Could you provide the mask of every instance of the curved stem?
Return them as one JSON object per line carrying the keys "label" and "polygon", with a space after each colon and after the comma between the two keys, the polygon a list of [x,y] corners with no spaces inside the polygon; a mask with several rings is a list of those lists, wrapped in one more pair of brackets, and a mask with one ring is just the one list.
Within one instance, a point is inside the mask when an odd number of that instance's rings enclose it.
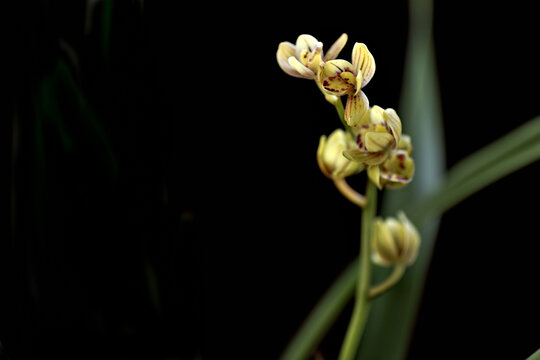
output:
{"label": "curved stem", "polygon": [[388,290],[396,284],[397,284],[402,277],[405,271],[405,265],[399,265],[395,266],[393,271],[389,277],[378,285],[371,287],[369,294],[369,299],[372,300],[382,294]]}
{"label": "curved stem", "polygon": [[377,189],[374,183],[368,180],[366,190],[367,204],[362,214],[361,225],[361,240],[360,253],[361,263],[359,269],[360,270],[356,286],[356,291],[354,309],[339,356],[339,360],[350,360],[355,357],[363,332],[369,311],[370,299],[369,294],[371,278],[370,240],[371,234],[371,227],[376,212],[377,198]]}
{"label": "curved stem", "polygon": [[344,178],[338,178],[334,180],[334,184],[343,196],[356,205],[362,208],[366,207],[366,198],[362,195],[351,188]]}

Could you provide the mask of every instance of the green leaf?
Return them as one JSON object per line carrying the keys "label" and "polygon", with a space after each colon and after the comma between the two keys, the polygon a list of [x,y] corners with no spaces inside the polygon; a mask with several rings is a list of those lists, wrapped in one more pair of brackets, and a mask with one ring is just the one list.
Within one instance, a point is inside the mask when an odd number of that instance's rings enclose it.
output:
{"label": "green leaf", "polygon": [[315,349],[317,345],[324,337],[354,293],[356,280],[358,273],[359,261],[358,259],[349,265],[327,291],[306,319],[279,359],[284,360],[292,360],[307,359]]}
{"label": "green leaf", "polygon": [[540,349],[536,351],[536,352],[526,359],[527,360],[540,360]]}
{"label": "green leaf", "polygon": [[[406,66],[399,112],[403,122],[404,133],[409,134],[413,142],[416,171],[414,181],[403,189],[385,192],[382,213],[387,216],[393,216],[413,199],[421,198],[439,188],[445,171],[444,138],[432,33],[432,2],[428,0],[410,0],[410,19],[409,46],[406,57]],[[424,221],[423,226],[419,227],[422,243],[416,263],[406,270],[404,277],[393,289],[373,302],[365,334],[359,353],[359,358],[374,360],[380,359],[389,360],[405,359],[413,328],[437,234],[440,213],[431,213],[433,215]],[[382,281],[385,275],[384,270],[378,269],[373,273],[374,283]],[[416,224],[418,220],[413,216],[409,215],[410,220]]]}
{"label": "green leaf", "polygon": [[540,117],[536,117],[515,130],[456,164],[449,172],[445,180],[438,189],[427,196],[417,203],[414,209],[410,209],[413,213],[418,222],[423,222],[430,213],[439,213],[457,204],[474,193],[518,169],[528,165],[540,158]]}

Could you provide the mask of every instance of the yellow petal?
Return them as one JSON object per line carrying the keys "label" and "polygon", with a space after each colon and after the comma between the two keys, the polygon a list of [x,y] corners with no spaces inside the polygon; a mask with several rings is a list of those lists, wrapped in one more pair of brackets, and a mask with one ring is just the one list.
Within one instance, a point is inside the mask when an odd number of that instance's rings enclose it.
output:
{"label": "yellow petal", "polygon": [[362,82],[358,84],[358,87],[363,87],[370,81],[374,74],[375,70],[375,63],[374,59],[372,55],[369,51],[366,45],[362,43],[356,43],[354,46],[352,56],[352,61],[353,67],[355,74],[362,73]]}
{"label": "yellow petal", "polygon": [[396,146],[399,144],[400,139],[402,132],[402,125],[399,117],[395,111],[394,109],[388,108],[390,109],[386,109],[384,113],[384,117],[386,124],[391,130],[394,137]]}
{"label": "yellow petal", "polygon": [[328,76],[335,76],[339,75],[343,72],[348,72],[353,73],[353,65],[349,62],[345,60],[338,59],[336,60],[332,60],[325,63],[326,64],[326,68],[325,68],[327,77]]}
{"label": "yellow petal", "polygon": [[330,178],[331,176],[327,169],[323,158],[325,150],[327,137],[324,135],[320,137],[319,145],[317,151],[317,162],[320,168],[324,175]]}
{"label": "yellow petal", "polygon": [[[357,74],[356,78],[355,85],[358,84],[362,84],[363,80],[363,76],[362,71],[359,71]],[[357,95],[361,90],[361,86],[356,86],[355,94],[353,95]]]}
{"label": "yellow petal", "polygon": [[399,141],[397,150],[401,150],[405,151],[410,157],[412,154],[413,150],[410,136],[402,133],[402,134]]}
{"label": "yellow petal", "polygon": [[347,150],[343,151],[343,154],[347,159],[361,163],[365,165],[377,165],[383,162],[386,158],[388,154],[385,152],[373,153],[365,151],[358,149]]}
{"label": "yellow petal", "polygon": [[407,251],[404,255],[403,261],[408,265],[412,264],[415,260],[418,254],[418,249],[420,245],[420,235],[415,227],[408,219],[404,213],[401,210],[398,214],[398,218],[403,225],[407,240],[408,245],[407,247]]}
{"label": "yellow petal", "polygon": [[306,34],[302,34],[297,38],[296,45],[296,57],[297,59],[301,59],[301,55],[304,50],[308,50],[311,54],[316,48],[319,42],[316,38],[310,35]]}
{"label": "yellow petal", "polygon": [[388,133],[384,132],[369,132],[365,134],[364,142],[366,149],[370,152],[379,152],[388,150],[392,146],[394,139],[392,135]]}
{"label": "yellow petal", "polygon": [[324,56],[324,61],[332,60],[336,58],[344,47],[348,39],[346,32],[339,37],[329,49],[327,53]]}
{"label": "yellow petal", "polygon": [[295,56],[295,47],[292,43],[288,42],[283,42],[279,44],[278,49],[276,54],[276,58],[281,69],[288,74],[292,76],[301,78],[305,78],[305,76],[300,75],[289,63],[288,59]]}
{"label": "yellow petal", "polygon": [[372,259],[376,264],[390,266],[395,262],[399,255],[391,232],[387,225],[387,222],[377,219],[373,227],[371,244],[372,246]]}
{"label": "yellow petal", "polygon": [[371,165],[373,166],[369,166],[367,170],[367,174],[370,180],[382,191],[382,187],[380,181],[380,170],[378,165]]}
{"label": "yellow petal", "polygon": [[371,107],[370,112],[370,123],[376,125],[385,125],[385,119],[384,110],[379,106],[375,105]]}
{"label": "yellow petal", "polygon": [[388,158],[381,167],[381,172],[380,177],[387,188],[394,189],[399,189],[412,181],[415,169],[413,159],[408,154],[406,150],[399,150],[395,151],[392,151]]}
{"label": "yellow petal", "polygon": [[296,71],[298,72],[300,76],[304,78],[311,79],[315,76],[314,72],[305,66],[296,58],[292,56],[288,58],[288,62],[291,67]]}
{"label": "yellow petal", "polygon": [[318,42],[316,46],[315,50],[311,53],[307,60],[306,66],[315,72],[319,71],[322,60],[321,55],[322,57],[322,43]]}
{"label": "yellow petal", "polygon": [[348,95],[346,104],[345,108],[344,117],[348,125],[354,128],[356,128],[362,124],[364,116],[368,113],[369,107],[369,101],[367,97],[361,90],[357,95]]}

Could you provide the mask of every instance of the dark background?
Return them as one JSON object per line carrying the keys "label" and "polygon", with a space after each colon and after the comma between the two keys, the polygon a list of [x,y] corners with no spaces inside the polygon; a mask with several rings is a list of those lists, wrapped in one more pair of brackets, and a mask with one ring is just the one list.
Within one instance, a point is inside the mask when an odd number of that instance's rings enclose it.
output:
{"label": "dark background", "polygon": [[[5,55],[4,86],[8,92],[4,115],[8,181],[5,193],[10,214],[0,255],[2,267],[2,305],[0,309],[0,339],[10,359],[49,358],[87,358],[208,359],[221,358],[276,359],[307,314],[335,278],[357,254],[360,211],[340,197],[316,166],[315,153],[320,135],[329,133],[339,125],[334,109],[324,101],[312,82],[289,77],[278,68],[274,55],[280,41],[294,41],[301,32],[314,35],[328,47],[344,31],[350,37],[341,57],[348,58],[355,41],[366,43],[377,60],[377,73],[365,90],[372,104],[398,109],[408,29],[407,2],[360,2],[354,6],[294,4],[239,5],[223,4],[169,5],[135,1],[101,1],[94,9],[90,29],[85,30],[86,9],[83,1],[38,1],[13,6]],[[538,297],[538,241],[536,211],[538,164],[523,169],[478,193],[444,214],[410,353],[410,359],[498,358],[523,359],[540,347]],[[539,80],[536,28],[532,8],[513,6],[470,8],[466,1],[435,4],[434,29],[447,151],[447,167],[538,114]],[[326,359],[335,358],[347,324],[350,305],[320,347]],[[362,179],[351,182],[362,187]]]}

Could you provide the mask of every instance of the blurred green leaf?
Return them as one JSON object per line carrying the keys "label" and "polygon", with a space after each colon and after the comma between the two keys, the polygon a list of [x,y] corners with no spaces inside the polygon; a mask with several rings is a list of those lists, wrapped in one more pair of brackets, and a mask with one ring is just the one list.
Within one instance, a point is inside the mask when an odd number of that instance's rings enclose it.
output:
{"label": "blurred green leaf", "polygon": [[307,359],[329,330],[343,309],[354,293],[356,278],[358,273],[359,263],[358,259],[352,262],[327,291],[303,323],[283,353],[280,359],[285,360],[290,360]]}
{"label": "blurred green leaf", "polygon": [[539,159],[540,155],[540,117],[536,117],[503,137],[492,143],[461,161],[452,168],[439,188],[415,204],[409,211],[413,212],[413,216],[418,222],[422,222],[432,213],[439,213],[457,204],[474,193],[503,177]]}
{"label": "blurred green leaf", "polygon": [[[439,187],[445,171],[444,139],[435,56],[432,35],[432,21],[433,5],[431,0],[410,0],[409,5],[410,23],[409,40],[406,58],[406,63],[399,114],[403,121],[404,132],[412,136],[416,166],[415,179],[411,184],[399,191],[385,191],[382,213],[387,216],[395,216],[396,212],[414,199],[422,198]],[[431,213],[419,229],[422,239],[422,243],[416,263],[407,270],[403,278],[392,290],[373,302],[371,312],[359,353],[359,358],[374,360],[396,360],[406,358],[408,348],[436,237],[441,213]],[[384,270],[376,268],[373,274],[373,283],[379,283],[386,276]],[[415,218],[409,213],[410,221],[417,223]]]}
{"label": "blurred green leaf", "polygon": [[527,360],[540,360],[540,349],[536,351],[536,352],[526,359]]}

